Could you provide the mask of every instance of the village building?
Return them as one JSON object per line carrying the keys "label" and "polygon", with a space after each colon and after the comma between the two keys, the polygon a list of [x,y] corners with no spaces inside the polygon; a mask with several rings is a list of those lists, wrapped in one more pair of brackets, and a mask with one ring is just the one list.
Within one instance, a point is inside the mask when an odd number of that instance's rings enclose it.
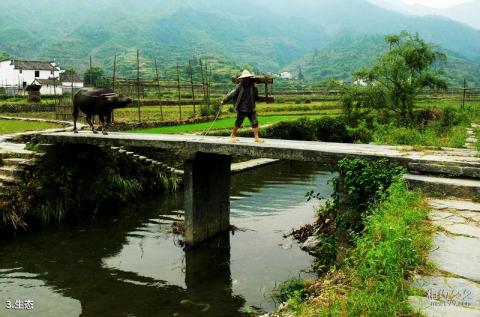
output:
{"label": "village building", "polygon": [[0,86],[7,95],[18,95],[26,92],[28,86],[41,86],[40,95],[61,95],[65,92],[75,91],[83,87],[83,82],[75,74],[65,73],[55,62],[43,61],[28,61],[12,59],[0,60]]}
{"label": "village building", "polygon": [[285,71],[281,73],[280,74],[280,78],[285,79],[293,79],[293,77],[292,73]]}
{"label": "village building", "polygon": [[64,72],[60,73],[60,81],[62,88],[63,93],[68,94],[73,92],[74,93],[78,91],[80,89],[84,87],[84,85],[83,81],[79,78],[77,74],[68,72]]}
{"label": "village building", "polygon": [[40,91],[40,95],[62,95],[63,93],[63,88],[59,80],[54,78],[49,78],[51,79],[36,79],[32,82],[27,85],[27,89],[30,86],[41,86]]}

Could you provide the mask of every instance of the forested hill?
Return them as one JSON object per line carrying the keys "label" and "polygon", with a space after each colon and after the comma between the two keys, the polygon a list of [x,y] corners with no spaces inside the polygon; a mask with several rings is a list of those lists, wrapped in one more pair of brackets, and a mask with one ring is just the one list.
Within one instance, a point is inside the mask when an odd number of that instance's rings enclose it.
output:
{"label": "forested hill", "polygon": [[[378,7],[365,0],[246,0],[242,1],[232,0],[137,0],[133,2],[125,0],[1,0],[0,5],[0,50],[18,58],[32,58],[55,59],[63,64],[83,70],[88,64],[89,55],[93,55],[94,63],[101,66],[108,66],[116,51],[119,56],[120,71],[126,73],[135,69],[135,50],[139,48],[146,65],[152,65],[153,58],[158,58],[162,66],[185,62],[193,56],[210,55],[241,65],[250,64],[264,71],[279,71],[316,49],[328,48],[352,33],[361,35],[393,33],[404,29],[418,33],[425,39],[476,62],[480,62],[480,32],[463,24],[440,18],[407,16]],[[346,64],[358,62],[354,60],[344,60]],[[338,69],[342,75],[345,70]]]}
{"label": "forested hill", "polygon": [[451,7],[441,9],[424,6],[417,4],[409,4],[396,0],[368,0],[372,3],[385,8],[407,14],[414,15],[432,15],[448,17],[448,18],[465,23],[477,29],[480,29],[480,20],[478,16],[480,11],[480,0],[469,0],[468,2],[460,3]]}
{"label": "forested hill", "polygon": [[[375,35],[362,36],[354,35],[349,35],[340,38],[326,47],[314,50],[308,53],[302,58],[289,65],[284,69],[297,74],[301,68],[306,80],[311,81],[316,81],[328,79],[348,80],[352,80],[352,73],[362,67],[367,67],[371,65],[377,55],[387,50],[387,46],[383,36]],[[448,80],[450,85],[456,86],[460,86],[465,78],[470,83],[480,86],[480,65],[463,57],[458,54],[448,50],[444,50],[447,56],[447,62],[436,66],[444,70],[444,75]]]}

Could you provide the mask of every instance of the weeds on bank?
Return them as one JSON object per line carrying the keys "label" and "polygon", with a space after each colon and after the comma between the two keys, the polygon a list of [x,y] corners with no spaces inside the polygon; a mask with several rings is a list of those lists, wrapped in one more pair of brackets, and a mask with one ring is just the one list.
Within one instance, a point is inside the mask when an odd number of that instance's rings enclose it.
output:
{"label": "weeds on bank", "polygon": [[294,288],[284,291],[291,285],[300,285],[300,282],[289,282],[280,288],[282,294],[287,297],[287,306],[278,316],[286,316],[290,314],[301,317],[334,316],[415,316],[408,305],[407,298],[414,293],[407,282],[412,272],[419,269],[428,270],[427,256],[431,245],[431,236],[433,228],[428,224],[427,217],[429,209],[421,193],[408,190],[406,183],[398,178],[386,191],[383,199],[369,208],[368,216],[363,219],[364,228],[359,234],[353,234],[354,248],[349,251],[345,260],[317,281],[305,282],[305,292]]}

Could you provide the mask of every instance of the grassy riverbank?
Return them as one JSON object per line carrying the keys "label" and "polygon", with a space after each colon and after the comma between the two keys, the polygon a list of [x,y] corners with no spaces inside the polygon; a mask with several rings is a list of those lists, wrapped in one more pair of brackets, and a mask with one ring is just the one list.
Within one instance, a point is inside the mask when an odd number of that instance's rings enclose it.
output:
{"label": "grassy riverbank", "polygon": [[313,317],[324,316],[414,316],[407,302],[408,296],[416,292],[407,283],[413,272],[427,267],[427,256],[431,243],[431,227],[427,219],[428,209],[422,194],[408,190],[406,184],[399,180],[392,184],[387,191],[384,199],[370,208],[370,215],[363,220],[364,230],[354,238],[354,246],[347,254],[346,258],[319,280],[305,282],[303,289],[297,287],[292,289],[284,288],[284,296],[288,298],[286,308],[279,312],[279,316]]}
{"label": "grassy riverbank", "polygon": [[62,127],[54,123],[36,122],[30,121],[4,120],[0,119],[0,135],[16,133],[32,131],[37,131],[56,128]]}

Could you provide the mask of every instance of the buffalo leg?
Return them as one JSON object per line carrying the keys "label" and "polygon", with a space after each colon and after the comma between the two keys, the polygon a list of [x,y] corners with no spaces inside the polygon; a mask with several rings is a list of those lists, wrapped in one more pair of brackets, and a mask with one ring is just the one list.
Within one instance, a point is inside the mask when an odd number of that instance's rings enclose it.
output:
{"label": "buffalo leg", "polygon": [[107,126],[108,122],[106,116],[102,115],[99,116],[102,126],[102,133],[103,135],[107,135],[108,134],[107,130]]}
{"label": "buffalo leg", "polygon": [[72,116],[73,114],[74,127],[73,131],[74,133],[78,133],[77,127],[78,113],[78,109],[74,104],[73,111]]}
{"label": "buffalo leg", "polygon": [[93,133],[95,134],[99,133],[95,130],[93,123],[92,122],[92,117],[91,115],[87,115],[86,120],[89,125],[91,128]]}

